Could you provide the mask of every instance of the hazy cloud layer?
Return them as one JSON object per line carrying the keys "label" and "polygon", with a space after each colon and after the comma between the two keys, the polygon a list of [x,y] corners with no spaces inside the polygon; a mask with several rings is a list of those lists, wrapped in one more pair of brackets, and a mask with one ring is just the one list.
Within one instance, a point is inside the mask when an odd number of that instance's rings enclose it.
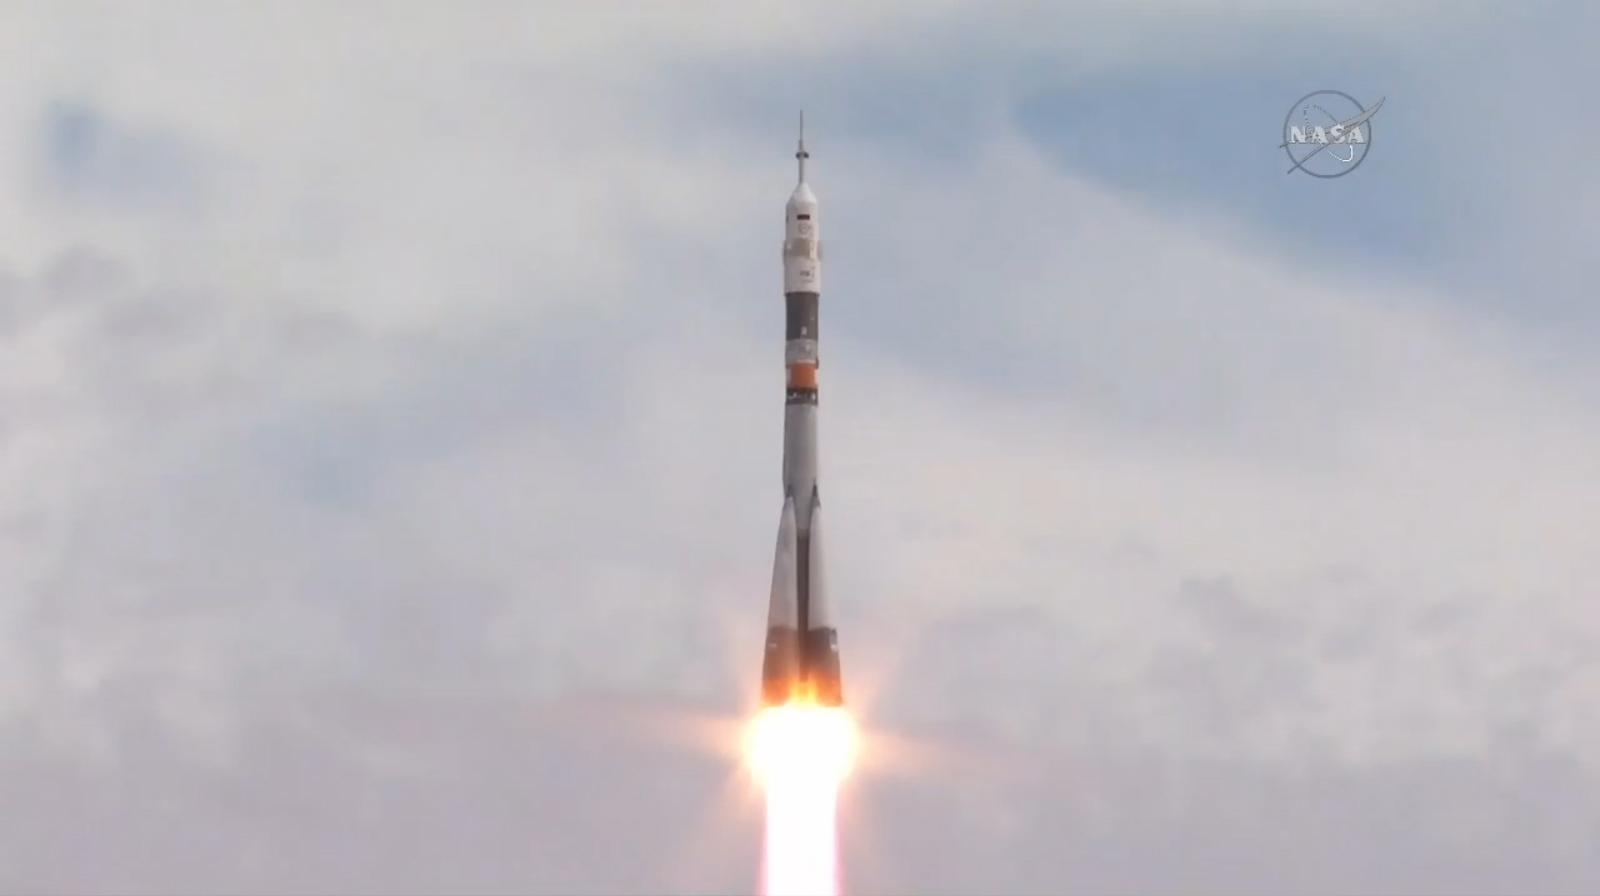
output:
{"label": "hazy cloud layer", "polygon": [[[848,867],[857,892],[1591,892],[1599,885],[1596,691],[1600,374],[1539,316],[1493,313],[1453,276],[1324,276],[1331,264],[1211,186],[1173,204],[1059,152],[1026,118],[1028,73],[1129,72],[1179,79],[1238,48],[1340,31],[1407,53],[1404,37],[1445,31],[1482,39],[1518,15],[1511,7],[1360,3],[1344,8],[1151,2],[1022,15],[988,4],[881,4],[826,13],[732,5],[673,18],[597,6],[394,8],[380,21],[335,4],[272,13],[178,5],[138,18],[91,6],[7,15],[0,172],[0,714],[0,890],[7,892],[740,892],[755,880],[755,814],[724,750],[752,683],[779,499],[779,212],[791,180],[792,105],[807,101],[827,234],[824,455],[830,559],[852,689],[871,728],[892,738],[850,797]],[[1539,245],[1544,283],[1577,291],[1571,195],[1595,189],[1582,170],[1559,196],[1522,169],[1488,166],[1474,200],[1522,223],[1474,286],[1494,293]],[[931,91],[973,65],[941,128]],[[1177,40],[1157,15],[1239,43]],[[1481,78],[1462,81],[1463,103],[1505,104]],[[1295,72],[1272,75],[1285,104],[1307,89]]]}

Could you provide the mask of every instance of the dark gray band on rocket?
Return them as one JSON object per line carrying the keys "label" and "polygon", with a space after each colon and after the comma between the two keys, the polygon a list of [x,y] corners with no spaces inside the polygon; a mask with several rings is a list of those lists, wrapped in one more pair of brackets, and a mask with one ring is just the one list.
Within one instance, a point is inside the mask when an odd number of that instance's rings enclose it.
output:
{"label": "dark gray band on rocket", "polygon": [[819,294],[815,292],[791,292],[785,294],[787,315],[786,340],[808,339],[813,340],[818,339]]}
{"label": "dark gray band on rocket", "polygon": [[797,405],[805,405],[816,406],[818,402],[818,390],[813,388],[788,388],[786,392],[785,404],[790,406]]}
{"label": "dark gray band on rocket", "polygon": [[[799,603],[797,610],[797,621],[799,632],[805,632],[809,627],[810,561],[810,538],[807,530],[803,530],[797,535],[796,546],[796,580]],[[804,663],[804,649],[802,643],[801,652],[801,662]]]}

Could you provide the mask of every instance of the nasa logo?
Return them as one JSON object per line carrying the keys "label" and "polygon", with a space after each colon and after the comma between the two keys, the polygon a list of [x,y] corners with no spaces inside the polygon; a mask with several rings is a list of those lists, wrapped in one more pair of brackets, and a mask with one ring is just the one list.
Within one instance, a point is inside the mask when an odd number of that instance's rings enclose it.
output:
{"label": "nasa logo", "polygon": [[1302,97],[1290,110],[1284,121],[1282,147],[1291,162],[1288,174],[1299,171],[1311,176],[1325,179],[1343,176],[1355,170],[1365,158],[1370,148],[1372,133],[1371,118],[1385,102],[1382,98],[1370,108],[1364,107],[1351,96],[1340,91],[1319,90]]}

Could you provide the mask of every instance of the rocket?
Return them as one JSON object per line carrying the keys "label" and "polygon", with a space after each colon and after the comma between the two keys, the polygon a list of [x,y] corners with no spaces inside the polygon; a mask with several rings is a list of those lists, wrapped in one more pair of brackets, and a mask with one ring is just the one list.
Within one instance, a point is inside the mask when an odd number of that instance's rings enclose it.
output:
{"label": "rocket", "polygon": [[818,201],[806,179],[807,154],[802,112],[797,153],[798,183],[787,203],[782,257],[786,318],[785,351],[786,380],[782,462],[783,501],[778,531],[762,671],[762,705],[779,706],[795,700],[836,707],[844,703],[836,625],[827,595],[824,573],[817,443],[818,382],[818,324],[822,257],[819,236]]}

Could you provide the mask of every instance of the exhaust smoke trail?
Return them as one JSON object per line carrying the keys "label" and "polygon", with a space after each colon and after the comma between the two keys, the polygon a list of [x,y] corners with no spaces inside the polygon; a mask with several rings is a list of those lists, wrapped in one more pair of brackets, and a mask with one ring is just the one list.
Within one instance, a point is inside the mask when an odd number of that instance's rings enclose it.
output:
{"label": "exhaust smoke trail", "polygon": [[838,800],[840,787],[850,771],[856,749],[856,733],[853,721],[845,709],[804,703],[792,703],[762,710],[752,726],[747,749],[748,761],[765,794],[766,816],[762,877],[763,896],[840,896],[840,880],[838,856]]}

